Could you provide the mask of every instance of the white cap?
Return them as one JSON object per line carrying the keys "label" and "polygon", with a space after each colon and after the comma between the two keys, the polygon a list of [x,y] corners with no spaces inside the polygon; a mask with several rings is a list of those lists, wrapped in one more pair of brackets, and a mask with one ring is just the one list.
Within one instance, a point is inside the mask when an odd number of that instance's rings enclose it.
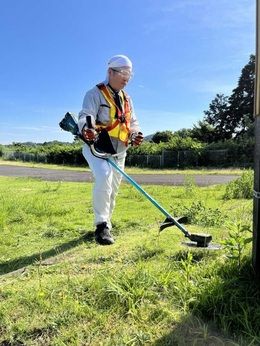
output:
{"label": "white cap", "polygon": [[109,60],[108,64],[108,68],[113,68],[128,67],[132,69],[132,63],[128,57],[124,55],[115,55]]}

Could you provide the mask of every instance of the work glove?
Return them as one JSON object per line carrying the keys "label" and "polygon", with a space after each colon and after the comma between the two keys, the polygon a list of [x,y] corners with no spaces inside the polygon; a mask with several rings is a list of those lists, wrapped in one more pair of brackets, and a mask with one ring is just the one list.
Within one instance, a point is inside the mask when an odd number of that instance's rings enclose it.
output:
{"label": "work glove", "polygon": [[142,132],[136,132],[132,133],[130,138],[131,144],[131,145],[135,146],[139,146],[143,141],[144,138]]}
{"label": "work glove", "polygon": [[90,129],[86,127],[84,127],[82,131],[82,135],[85,140],[91,142],[95,140],[98,134],[97,133],[95,130],[96,129]]}

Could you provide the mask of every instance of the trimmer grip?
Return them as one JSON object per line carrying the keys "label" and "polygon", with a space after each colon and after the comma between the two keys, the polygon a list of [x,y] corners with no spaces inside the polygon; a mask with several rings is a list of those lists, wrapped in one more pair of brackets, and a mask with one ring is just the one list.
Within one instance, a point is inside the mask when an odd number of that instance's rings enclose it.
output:
{"label": "trimmer grip", "polygon": [[94,128],[92,124],[91,117],[92,116],[86,116],[86,120],[87,126],[89,129],[93,129]]}

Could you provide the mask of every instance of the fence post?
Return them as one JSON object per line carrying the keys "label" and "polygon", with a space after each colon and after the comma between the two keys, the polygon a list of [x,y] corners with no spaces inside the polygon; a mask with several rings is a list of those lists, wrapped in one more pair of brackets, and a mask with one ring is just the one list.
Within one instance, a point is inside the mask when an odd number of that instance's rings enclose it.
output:
{"label": "fence post", "polygon": [[260,94],[259,96],[260,90],[260,26],[259,22],[260,18],[260,0],[256,0],[256,56],[255,81],[254,104],[255,126],[255,146],[254,169],[254,193],[253,220],[253,246],[252,261],[256,276],[258,280],[260,277]]}
{"label": "fence post", "polygon": [[163,167],[164,169],[165,163],[165,150],[163,150],[161,156],[161,167]]}

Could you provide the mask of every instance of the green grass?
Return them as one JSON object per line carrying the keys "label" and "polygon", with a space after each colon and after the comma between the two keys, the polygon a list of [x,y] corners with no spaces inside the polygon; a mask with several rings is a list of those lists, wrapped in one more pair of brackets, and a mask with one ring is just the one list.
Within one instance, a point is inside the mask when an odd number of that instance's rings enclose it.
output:
{"label": "green grass", "polygon": [[[168,228],[158,235],[158,225],[165,218],[154,206],[129,185],[125,184],[121,186],[113,219],[114,234],[117,242],[112,246],[104,247],[95,244],[92,234],[91,184],[48,182],[34,179],[6,178],[0,177],[0,284],[0,345],[258,345],[260,341],[259,322],[260,308],[259,291],[253,279],[249,261],[250,247],[248,243],[238,262],[235,249],[224,245],[219,251],[185,247],[182,243],[186,240],[176,227]],[[190,183],[182,187],[146,186],[145,190],[175,216],[187,214],[191,223],[186,226],[191,232],[212,234],[214,243],[225,242],[234,229],[239,229],[239,225],[252,222],[252,200],[223,200],[225,186],[198,187]],[[234,247],[242,236],[238,234],[234,240]]]}

